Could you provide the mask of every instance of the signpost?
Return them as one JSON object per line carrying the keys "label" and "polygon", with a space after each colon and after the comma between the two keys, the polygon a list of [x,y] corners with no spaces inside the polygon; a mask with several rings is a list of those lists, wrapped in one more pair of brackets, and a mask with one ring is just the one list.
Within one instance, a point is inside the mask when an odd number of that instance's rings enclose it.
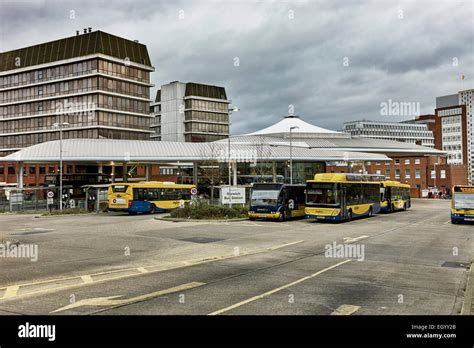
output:
{"label": "signpost", "polygon": [[47,206],[51,214],[52,207],[54,204],[54,192],[52,191],[47,191]]}
{"label": "signpost", "polygon": [[221,187],[221,204],[245,204],[246,202],[245,192],[245,188],[233,187],[230,190],[230,186],[225,186]]}

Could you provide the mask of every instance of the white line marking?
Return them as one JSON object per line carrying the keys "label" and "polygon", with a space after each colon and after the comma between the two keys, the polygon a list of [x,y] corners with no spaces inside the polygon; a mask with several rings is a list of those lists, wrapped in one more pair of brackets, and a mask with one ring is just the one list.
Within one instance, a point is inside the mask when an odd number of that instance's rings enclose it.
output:
{"label": "white line marking", "polygon": [[88,306],[117,306],[130,304],[140,302],[154,298],[162,295],[180,291],[186,290],[204,285],[205,283],[196,282],[188,283],[174,287],[142,295],[127,299],[116,299],[123,296],[121,295],[103,297],[84,299],[77,302],[57,309],[49,313],[54,313],[71,309],[79,307]]}
{"label": "white line marking", "polygon": [[319,271],[313,274],[300,279],[293,282],[277,288],[269,291],[260,295],[255,296],[243,301],[237,303],[228,307],[216,311],[209,314],[210,315],[217,315],[239,307],[249,303],[268,296],[285,289],[305,281],[344,264],[353,260],[349,259],[344,261],[343,261]]}
{"label": "white line marking", "polygon": [[3,296],[2,299],[4,299],[16,296],[19,289],[19,285],[17,285],[13,286],[7,287]]}
{"label": "white line marking", "polygon": [[89,275],[83,275],[85,276],[81,276],[81,280],[82,279],[84,283],[92,283],[94,282],[91,276]]}
{"label": "white line marking", "polygon": [[345,304],[340,306],[329,315],[350,315],[355,312],[361,308],[360,306],[348,305]]}
{"label": "white line marking", "polygon": [[344,243],[349,244],[347,243],[352,243],[360,240],[365,239],[369,237],[368,235],[362,235],[364,236],[356,237],[357,238],[346,237],[342,238],[344,239]]}

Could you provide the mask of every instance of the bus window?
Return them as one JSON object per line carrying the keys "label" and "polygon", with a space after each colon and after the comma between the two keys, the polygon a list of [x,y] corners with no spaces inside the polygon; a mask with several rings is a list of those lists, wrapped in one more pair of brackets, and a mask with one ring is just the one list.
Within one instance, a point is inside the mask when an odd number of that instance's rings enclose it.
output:
{"label": "bus window", "polygon": [[252,192],[251,203],[252,206],[277,206],[280,191],[278,190],[253,190]]}
{"label": "bus window", "polygon": [[336,188],[336,184],[324,183],[309,183],[307,190],[307,198],[306,202],[309,204],[326,204],[335,205],[339,203],[339,192]]}
{"label": "bus window", "polygon": [[112,192],[117,193],[125,193],[127,191],[128,185],[112,185]]}

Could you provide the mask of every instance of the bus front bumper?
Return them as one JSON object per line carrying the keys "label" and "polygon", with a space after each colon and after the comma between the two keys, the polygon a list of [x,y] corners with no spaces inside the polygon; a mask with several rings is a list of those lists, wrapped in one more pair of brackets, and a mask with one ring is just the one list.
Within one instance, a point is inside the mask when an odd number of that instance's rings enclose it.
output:
{"label": "bus front bumper", "polygon": [[249,218],[253,218],[272,219],[276,219],[280,218],[280,212],[268,212],[270,213],[253,212],[249,211],[248,214]]}
{"label": "bus front bumper", "polygon": [[310,219],[320,220],[329,221],[341,221],[341,216],[339,215],[331,216],[321,215],[305,214],[305,218]]}
{"label": "bus front bumper", "polygon": [[469,215],[461,214],[451,213],[451,221],[456,222],[465,222],[463,221],[470,222],[474,222],[474,215]]}

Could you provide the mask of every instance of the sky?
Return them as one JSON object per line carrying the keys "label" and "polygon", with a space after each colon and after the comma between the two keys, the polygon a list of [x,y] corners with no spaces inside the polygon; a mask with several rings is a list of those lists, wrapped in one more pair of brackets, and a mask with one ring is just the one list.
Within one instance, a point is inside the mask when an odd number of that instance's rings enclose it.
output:
{"label": "sky", "polygon": [[[153,98],[160,85],[173,81],[194,82],[226,87],[227,96],[241,111],[232,115],[232,134],[248,133],[276,123],[284,116],[293,113],[310,123],[339,131],[345,122],[362,119],[386,121],[399,121],[413,118],[418,114],[434,113],[436,96],[456,93],[460,90],[474,88],[474,0],[422,0],[414,1],[380,0],[263,1],[165,0],[114,0],[50,1],[0,0],[0,48],[2,52],[75,35],[75,31],[88,27],[141,42],[147,46],[155,71],[151,76]],[[407,114],[392,108],[401,105],[413,106]]]}

